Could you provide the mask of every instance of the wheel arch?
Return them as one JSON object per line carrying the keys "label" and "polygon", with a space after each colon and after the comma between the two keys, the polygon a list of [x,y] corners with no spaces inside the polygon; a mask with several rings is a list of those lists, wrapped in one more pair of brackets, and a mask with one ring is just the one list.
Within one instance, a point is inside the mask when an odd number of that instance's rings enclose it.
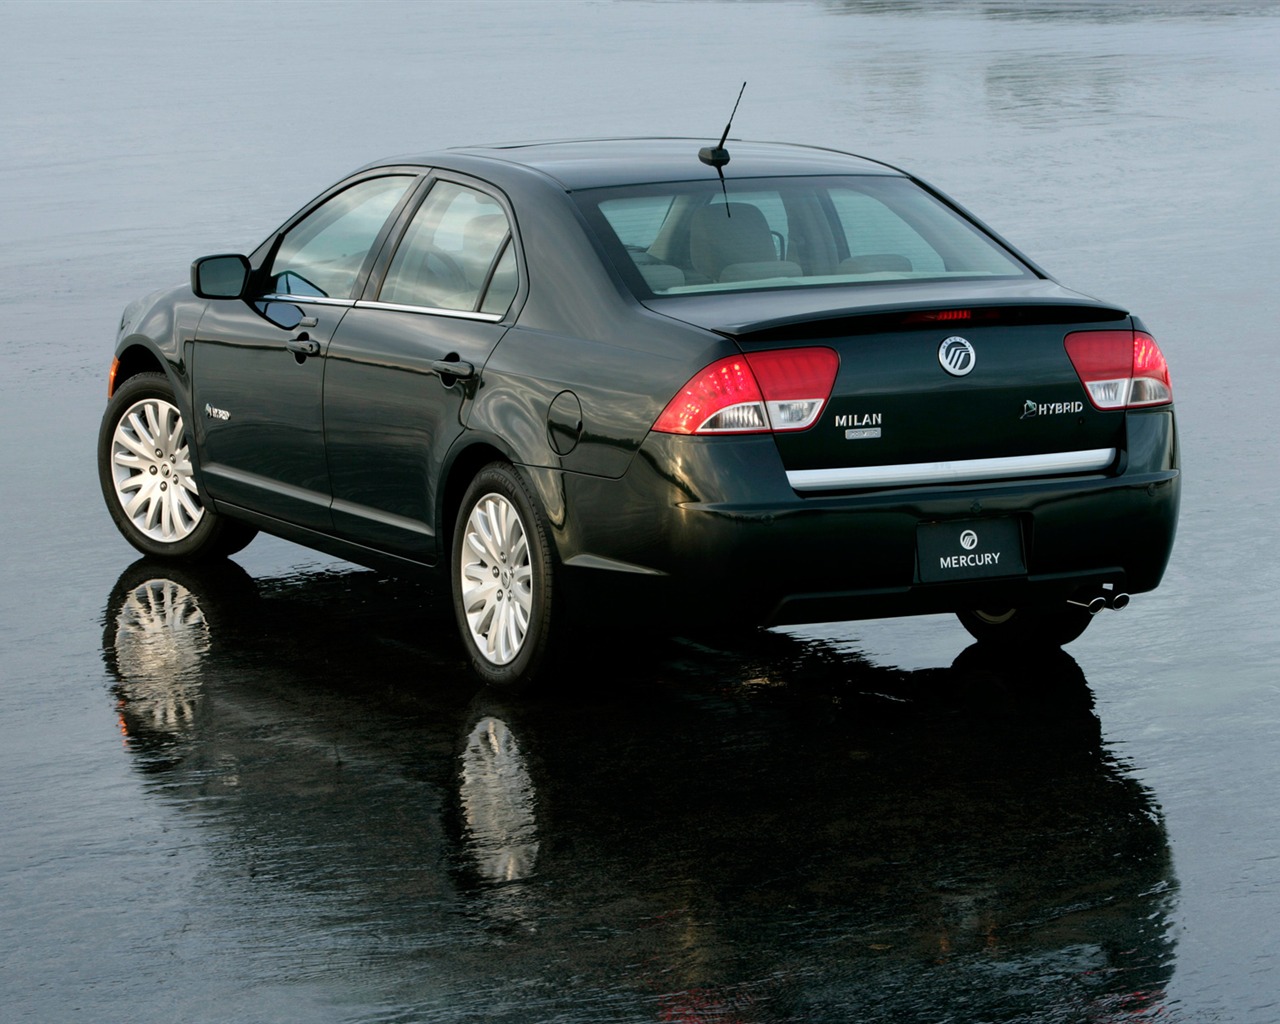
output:
{"label": "wheel arch", "polygon": [[144,344],[135,342],[127,346],[117,355],[108,391],[108,398],[112,397],[117,389],[129,379],[143,372],[158,372],[166,374],[177,391],[176,384],[167,362]]}
{"label": "wheel arch", "polygon": [[200,448],[199,425],[196,419],[190,379],[182,362],[175,362],[174,358],[145,335],[135,335],[119,344],[112,368],[107,397],[109,401],[124,383],[141,374],[150,372],[165,375],[172,390],[174,399],[190,430],[191,454],[198,478],[200,466]]}
{"label": "wheel arch", "polygon": [[509,445],[499,437],[483,434],[464,438],[451,453],[443,474],[444,482],[438,493],[437,524],[438,547],[443,562],[447,563],[452,547],[455,522],[465,492],[471,481],[484,466],[494,462],[504,462],[514,467],[523,477],[531,493],[541,506],[539,510],[547,527],[554,554],[557,559],[563,558],[564,494],[559,484],[560,472],[532,472],[529,464],[519,458]]}
{"label": "wheel arch", "polygon": [[504,462],[515,465],[516,461],[508,450],[494,439],[474,438],[451,451],[444,476],[444,484],[439,490],[438,509],[440,564],[448,565],[452,547],[455,522],[465,492],[470,483],[484,466],[494,462]]}

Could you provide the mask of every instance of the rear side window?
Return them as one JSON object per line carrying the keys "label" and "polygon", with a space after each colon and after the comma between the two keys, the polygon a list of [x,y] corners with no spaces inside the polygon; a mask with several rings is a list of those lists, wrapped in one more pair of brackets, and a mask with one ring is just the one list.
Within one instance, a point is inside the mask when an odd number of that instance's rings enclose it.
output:
{"label": "rear side window", "polygon": [[717,180],[579,192],[578,201],[617,265],[639,295],[692,294],[746,289],[811,287],[905,280],[913,281],[966,277],[1030,277],[1033,273],[1011,253],[971,222],[906,178],[884,175],[730,181],[723,192]]}
{"label": "rear side window", "polygon": [[439,181],[433,186],[412,219],[395,254],[378,296],[380,302],[445,310],[505,313],[516,291],[515,259],[507,217],[501,204],[488,194],[453,182]]}

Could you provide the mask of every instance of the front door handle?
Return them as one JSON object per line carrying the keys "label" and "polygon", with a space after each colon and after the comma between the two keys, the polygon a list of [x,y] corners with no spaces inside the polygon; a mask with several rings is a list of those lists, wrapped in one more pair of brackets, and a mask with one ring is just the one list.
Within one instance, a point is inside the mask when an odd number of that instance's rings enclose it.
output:
{"label": "front door handle", "polygon": [[305,334],[295,338],[291,339],[286,343],[286,347],[292,352],[299,355],[308,356],[318,355],[321,347],[319,342],[311,339]]}
{"label": "front door handle", "polygon": [[456,380],[468,380],[475,376],[475,367],[471,363],[459,360],[440,359],[431,361],[430,368],[443,377],[447,377]]}

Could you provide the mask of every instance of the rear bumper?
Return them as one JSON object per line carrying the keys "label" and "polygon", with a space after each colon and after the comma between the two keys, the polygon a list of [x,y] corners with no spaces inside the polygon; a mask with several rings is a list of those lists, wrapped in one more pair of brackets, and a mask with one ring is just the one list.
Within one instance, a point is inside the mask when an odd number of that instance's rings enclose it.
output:
{"label": "rear bumper", "polygon": [[[595,588],[602,584],[642,596],[649,608],[702,619],[772,624],[838,620],[1051,603],[1106,585],[1131,594],[1155,589],[1163,575],[1177,530],[1180,484],[1172,409],[1167,408],[1130,415],[1129,436],[1118,470],[1086,475],[897,488],[802,497],[790,488],[775,445],[769,437],[698,439],[651,434],[626,474],[618,481],[535,470],[539,486],[561,513],[551,517],[560,555],[570,572]],[[980,522],[995,517],[1014,520],[1021,534],[1025,573],[939,584],[921,581],[916,532],[923,523]]]}

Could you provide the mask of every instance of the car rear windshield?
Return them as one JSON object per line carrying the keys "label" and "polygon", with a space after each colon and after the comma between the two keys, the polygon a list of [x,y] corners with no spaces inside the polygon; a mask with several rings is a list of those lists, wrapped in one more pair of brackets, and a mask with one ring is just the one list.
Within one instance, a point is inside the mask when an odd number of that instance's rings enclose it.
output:
{"label": "car rear windshield", "polygon": [[640,297],[761,289],[961,278],[1032,278],[1032,272],[1010,252],[953,209],[906,178],[881,175],[728,180],[725,191],[717,180],[586,190],[575,196],[623,275]]}

